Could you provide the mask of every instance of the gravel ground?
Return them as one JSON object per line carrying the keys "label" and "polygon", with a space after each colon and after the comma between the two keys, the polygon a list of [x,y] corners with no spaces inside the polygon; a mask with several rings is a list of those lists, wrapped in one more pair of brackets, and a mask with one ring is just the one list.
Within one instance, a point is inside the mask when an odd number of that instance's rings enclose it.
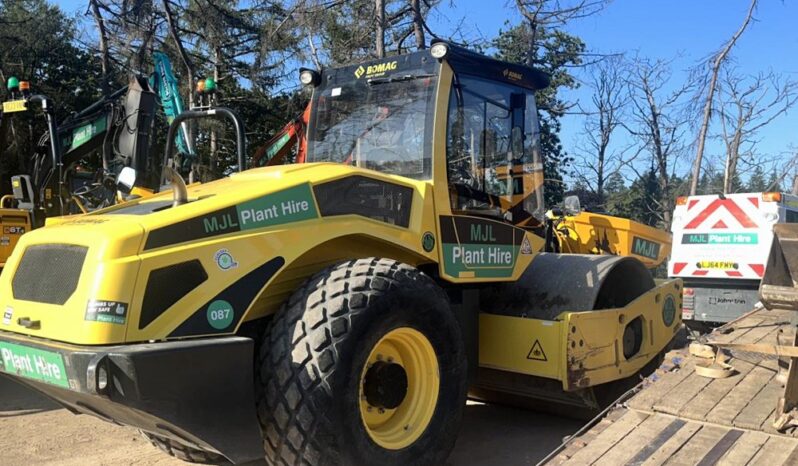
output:
{"label": "gravel ground", "polygon": [[[0,461],[4,466],[29,465],[126,465],[167,466],[189,464],[171,458],[152,446],[133,429],[114,425],[86,415],[75,416],[44,397],[4,376],[0,376]],[[448,463],[453,466],[466,465],[534,465],[560,444],[563,437],[571,434],[581,427],[580,421],[529,411],[469,402],[458,441]]]}

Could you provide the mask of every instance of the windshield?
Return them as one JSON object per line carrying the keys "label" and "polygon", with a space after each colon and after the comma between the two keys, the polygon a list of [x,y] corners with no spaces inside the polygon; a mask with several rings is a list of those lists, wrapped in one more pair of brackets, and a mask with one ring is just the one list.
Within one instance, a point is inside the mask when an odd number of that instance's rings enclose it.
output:
{"label": "windshield", "polygon": [[339,82],[324,89],[316,89],[314,112],[309,133],[308,162],[337,162],[416,179],[427,179],[431,177],[431,128],[436,77],[423,69],[413,69],[385,77],[356,79],[346,82]]}

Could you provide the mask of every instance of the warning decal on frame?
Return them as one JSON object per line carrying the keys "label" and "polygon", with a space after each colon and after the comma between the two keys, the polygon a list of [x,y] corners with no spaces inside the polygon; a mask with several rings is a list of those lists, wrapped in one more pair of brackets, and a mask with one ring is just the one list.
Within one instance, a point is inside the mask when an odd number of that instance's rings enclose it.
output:
{"label": "warning decal on frame", "polygon": [[535,340],[535,341],[527,356],[527,359],[532,360],[547,361],[547,358],[541,344],[540,344],[539,340]]}

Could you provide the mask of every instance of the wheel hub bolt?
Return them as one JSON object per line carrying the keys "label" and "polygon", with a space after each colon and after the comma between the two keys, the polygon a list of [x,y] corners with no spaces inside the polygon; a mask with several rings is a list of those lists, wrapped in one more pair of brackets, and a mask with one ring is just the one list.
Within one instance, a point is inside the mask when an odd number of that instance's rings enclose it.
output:
{"label": "wheel hub bolt", "polygon": [[398,364],[389,362],[379,361],[366,371],[363,386],[363,393],[366,397],[368,405],[383,409],[394,409],[400,406],[407,394],[408,386],[408,381],[407,374],[404,368]]}

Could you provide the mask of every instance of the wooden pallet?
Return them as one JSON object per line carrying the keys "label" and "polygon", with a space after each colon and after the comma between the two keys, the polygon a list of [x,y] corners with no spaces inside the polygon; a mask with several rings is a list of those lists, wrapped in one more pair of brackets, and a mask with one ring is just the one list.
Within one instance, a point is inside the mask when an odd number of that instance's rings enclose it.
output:
{"label": "wooden pallet", "polygon": [[[617,407],[587,432],[568,441],[560,454],[545,464],[558,465],[761,465],[765,466],[798,465],[798,431],[777,433],[772,426],[777,401],[784,389],[776,379],[779,361],[774,357],[732,351],[731,364],[739,373],[725,379],[708,379],[695,373],[693,363],[685,348],[668,353],[664,363],[646,386],[622,406]],[[710,334],[710,340],[731,343],[776,343],[776,335],[780,328],[787,330],[791,312],[787,311],[769,311],[758,309]]]}

